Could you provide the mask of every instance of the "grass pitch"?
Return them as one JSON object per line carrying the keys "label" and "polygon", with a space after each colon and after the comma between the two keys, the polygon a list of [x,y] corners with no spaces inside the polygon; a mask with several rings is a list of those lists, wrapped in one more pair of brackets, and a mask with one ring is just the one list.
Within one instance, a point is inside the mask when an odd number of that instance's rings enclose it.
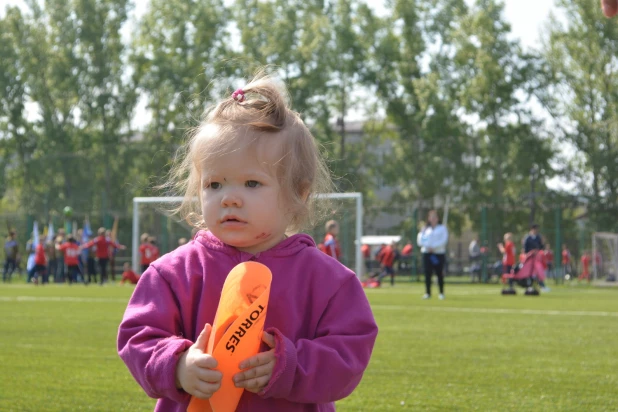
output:
{"label": "grass pitch", "polygon": [[[446,301],[420,299],[424,289],[415,282],[366,291],[381,329],[370,365],[361,384],[350,397],[337,403],[339,411],[379,411],[402,410],[445,411],[618,411],[618,357],[615,352],[618,333],[618,290],[563,285],[539,297],[499,296],[500,286],[446,285]],[[129,286],[56,286],[36,287],[24,284],[0,285],[0,411],[150,411],[156,403],[143,393],[117,355],[115,347],[117,328],[132,290]]]}

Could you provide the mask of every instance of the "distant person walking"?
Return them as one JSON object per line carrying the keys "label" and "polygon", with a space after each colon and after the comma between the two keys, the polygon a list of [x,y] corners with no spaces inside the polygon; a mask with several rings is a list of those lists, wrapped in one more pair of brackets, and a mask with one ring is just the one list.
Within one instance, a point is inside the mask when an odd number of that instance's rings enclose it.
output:
{"label": "distant person walking", "polygon": [[17,266],[18,247],[18,243],[16,239],[16,233],[14,230],[10,230],[7,238],[4,245],[5,255],[5,261],[3,273],[3,282],[11,282],[11,277]]}
{"label": "distant person walking", "polygon": [[443,272],[445,260],[446,246],[448,242],[448,231],[446,227],[441,224],[438,214],[436,210],[431,210],[428,214],[428,222],[424,229],[418,234],[417,243],[421,248],[425,273],[425,280],[426,292],[422,299],[429,299],[431,296],[431,282],[433,273],[437,274],[440,293],[439,297],[440,301],[444,299],[444,281]]}

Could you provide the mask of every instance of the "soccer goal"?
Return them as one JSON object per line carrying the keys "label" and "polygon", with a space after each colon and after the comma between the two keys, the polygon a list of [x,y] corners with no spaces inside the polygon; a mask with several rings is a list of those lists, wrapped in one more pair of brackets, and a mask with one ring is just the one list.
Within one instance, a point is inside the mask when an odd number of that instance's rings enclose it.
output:
{"label": "soccer goal", "polygon": [[[361,245],[363,214],[363,199],[361,193],[331,193],[317,195],[317,202],[328,202],[328,215],[316,222],[314,226],[303,231],[313,237],[317,244],[323,240],[325,233],[325,223],[332,219],[338,221],[340,228],[339,238],[342,253],[341,258],[342,263],[354,271],[360,277],[363,273],[364,267],[361,252]],[[146,232],[167,241],[160,246],[162,254],[174,249],[179,238],[183,237],[190,239],[192,229],[186,222],[182,221],[176,216],[171,216],[165,211],[182,202],[183,197],[134,197],[133,202],[132,250],[132,266],[135,271],[139,271],[139,254],[140,234]]]}
{"label": "soccer goal", "polygon": [[615,281],[618,274],[618,234],[614,233],[600,232],[595,232],[592,236],[592,257],[591,255],[594,281]]}

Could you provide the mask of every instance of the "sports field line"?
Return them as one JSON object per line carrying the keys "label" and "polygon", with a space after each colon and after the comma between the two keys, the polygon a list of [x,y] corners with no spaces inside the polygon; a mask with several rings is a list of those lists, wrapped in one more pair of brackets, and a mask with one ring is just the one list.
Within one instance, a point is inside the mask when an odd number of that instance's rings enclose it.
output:
{"label": "sports field line", "polygon": [[128,303],[129,298],[124,299],[118,298],[107,298],[85,297],[56,297],[50,296],[44,297],[22,296],[0,296],[0,302],[88,302],[93,303],[97,302],[112,303]]}
{"label": "sports field line", "polygon": [[[463,296],[472,295],[495,295],[500,293],[500,289],[490,289],[486,288],[474,290],[472,291],[456,290],[456,288],[448,288],[448,294],[451,295]],[[370,293],[381,294],[418,294],[420,290],[416,289],[400,289],[388,287],[389,288],[384,288],[364,289]]]}
{"label": "sports field line", "polygon": [[[458,286],[453,285],[453,286],[446,284],[446,294],[450,296],[463,296],[486,295],[499,295],[502,289],[501,285],[494,288],[490,287],[479,287],[478,289],[466,290],[458,290]],[[364,290],[368,293],[375,294],[419,294],[419,288],[403,288],[383,287],[381,288],[368,288]],[[556,289],[549,293],[557,293],[573,291],[577,291],[578,294],[605,294],[607,290],[600,289],[582,288],[572,287],[574,288],[566,288]],[[424,293],[424,285],[418,284],[422,291],[421,294]]]}
{"label": "sports field line", "polygon": [[609,317],[618,317],[618,312],[592,311],[572,311],[550,310],[518,309],[484,308],[472,308],[450,307],[420,306],[388,305],[374,304],[370,306],[374,309],[393,310],[414,310],[436,312],[457,312],[499,314],[548,315],[551,316],[586,316]]}

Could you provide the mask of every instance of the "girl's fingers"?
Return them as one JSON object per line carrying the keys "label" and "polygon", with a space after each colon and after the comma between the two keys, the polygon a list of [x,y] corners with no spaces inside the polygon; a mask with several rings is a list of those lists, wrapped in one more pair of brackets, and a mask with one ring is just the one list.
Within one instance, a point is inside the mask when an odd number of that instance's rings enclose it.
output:
{"label": "girl's fingers", "polygon": [[270,348],[274,348],[276,345],[274,335],[264,332],[263,335],[262,339]]}
{"label": "girl's fingers", "polygon": [[261,376],[259,377],[240,382],[236,383],[236,387],[243,388],[249,390],[253,392],[258,392],[264,388],[268,383],[270,379],[270,376]]}
{"label": "girl's fingers", "polygon": [[209,397],[220,388],[221,384],[220,382],[216,383],[211,383],[202,381],[198,381],[195,386],[195,390],[203,394],[208,395],[208,398]]}
{"label": "girl's fingers", "polygon": [[264,376],[270,376],[272,373],[272,366],[268,364],[260,366],[241,372],[234,377],[234,382],[240,382],[249,380],[257,378]]}

